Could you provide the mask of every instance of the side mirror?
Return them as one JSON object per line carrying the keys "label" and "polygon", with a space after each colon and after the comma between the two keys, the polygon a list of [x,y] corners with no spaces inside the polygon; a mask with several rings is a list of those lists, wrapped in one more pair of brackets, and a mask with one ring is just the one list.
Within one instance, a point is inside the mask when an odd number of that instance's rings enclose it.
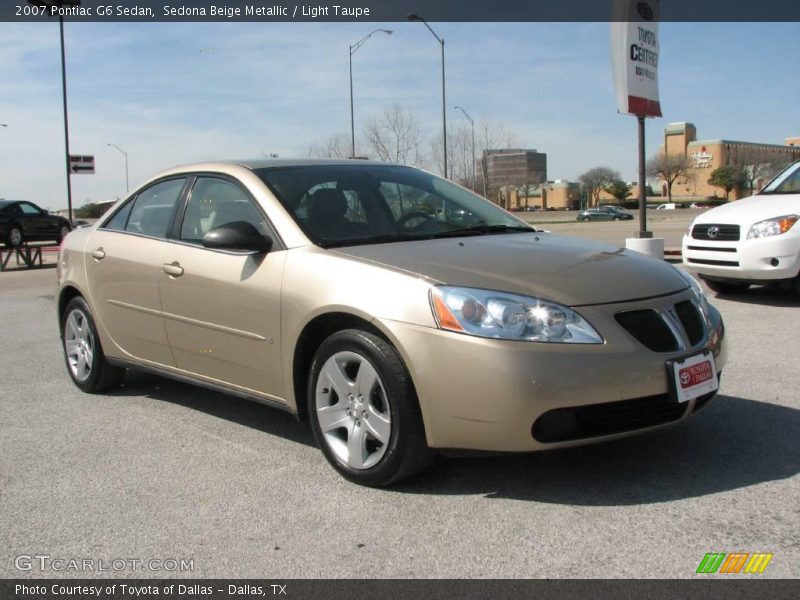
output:
{"label": "side mirror", "polygon": [[207,232],[202,239],[202,244],[206,248],[248,252],[260,254],[268,252],[271,248],[273,243],[272,238],[259,232],[252,224],[244,221],[234,221],[215,228]]}

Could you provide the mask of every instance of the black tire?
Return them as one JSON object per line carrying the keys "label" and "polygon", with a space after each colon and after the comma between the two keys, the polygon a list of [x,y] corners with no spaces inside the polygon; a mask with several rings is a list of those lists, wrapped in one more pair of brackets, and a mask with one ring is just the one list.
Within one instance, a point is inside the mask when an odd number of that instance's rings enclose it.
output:
{"label": "black tire", "polygon": [[588,217],[583,217],[582,221],[583,220],[585,222],[589,222],[590,220],[590,218]]}
{"label": "black tire", "polygon": [[749,288],[751,284],[748,282],[735,283],[729,282],[724,282],[703,278],[701,277],[707,286],[713,291],[718,294],[725,295],[731,295],[745,293]]}
{"label": "black tire", "polygon": [[6,246],[13,248],[18,248],[24,245],[24,234],[22,229],[20,225],[14,224],[8,229],[6,237]]}
{"label": "black tire", "polygon": [[[77,296],[68,303],[62,316],[61,335],[63,352],[68,373],[77,387],[86,393],[100,393],[118,387],[123,381],[126,369],[109,365],[103,352],[91,312],[88,305],[82,297]],[[67,346],[71,340],[70,329],[70,319],[73,314],[81,325],[81,329],[87,326],[90,333],[92,360],[87,362],[89,366],[87,377],[82,378],[75,372]]]}
{"label": "black tire", "polygon": [[614,218],[613,216],[613,221],[619,221],[620,219],[620,218],[615,216]]}
{"label": "black tire", "polygon": [[57,239],[57,242],[60,244],[66,236],[71,230],[71,228],[68,224],[64,223],[59,227],[59,231]]}
{"label": "black tire", "polygon": [[[328,461],[339,473],[352,482],[373,487],[387,486],[418,473],[432,463],[436,453],[427,446],[423,421],[414,387],[398,352],[385,340],[371,333],[356,329],[348,329],[333,334],[324,341],[316,352],[310,368],[307,403],[309,416],[316,441]],[[335,454],[322,431],[317,410],[317,385],[323,367],[335,354],[352,353],[367,361],[376,371],[386,395],[380,395],[388,405],[391,424],[388,444],[376,464],[367,468],[353,468]],[[344,401],[337,398],[336,402]]]}

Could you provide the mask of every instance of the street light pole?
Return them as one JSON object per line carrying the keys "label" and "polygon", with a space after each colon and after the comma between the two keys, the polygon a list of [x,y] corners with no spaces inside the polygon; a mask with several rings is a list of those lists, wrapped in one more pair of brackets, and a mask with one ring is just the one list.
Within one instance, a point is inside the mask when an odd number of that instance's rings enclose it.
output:
{"label": "street light pole", "polygon": [[441,45],[441,59],[442,81],[442,112],[443,134],[443,162],[444,178],[448,177],[447,135],[446,122],[446,100],[445,77],[445,41],[436,34],[425,19],[413,13],[406,16],[409,21],[419,21],[423,23]]}
{"label": "street light pole", "polygon": [[465,110],[465,109],[460,106],[456,106],[453,108],[460,110],[468,120],[471,124],[472,136],[471,141],[471,145],[472,163],[471,165],[472,185],[471,187],[474,192],[476,186],[475,157],[475,125],[474,121]]}
{"label": "street light pole", "polygon": [[376,33],[381,32],[391,35],[394,31],[385,29],[376,29],[365,36],[357,42],[349,46],[349,72],[350,94],[351,131],[351,158],[355,158],[356,154],[355,147],[354,122],[354,109],[353,86],[353,81],[352,58],[355,52],[368,41],[371,36]]}
{"label": "street light pole", "polygon": [[[59,10],[60,51],[61,57],[62,92],[65,144],[65,166],[67,190],[68,218],[71,224],[73,219],[72,199],[70,169],[69,131],[68,120],[67,92],[65,57],[64,28],[64,22],[63,15]],[[66,7],[76,7],[80,5],[80,0],[28,0],[29,4],[40,7],[56,7],[60,9]]]}
{"label": "street light pole", "polygon": [[114,148],[124,155],[125,165],[126,188],[126,192],[129,192],[129,182],[128,159],[128,155],[126,151],[125,151],[117,145],[112,143],[108,143],[107,146]]}

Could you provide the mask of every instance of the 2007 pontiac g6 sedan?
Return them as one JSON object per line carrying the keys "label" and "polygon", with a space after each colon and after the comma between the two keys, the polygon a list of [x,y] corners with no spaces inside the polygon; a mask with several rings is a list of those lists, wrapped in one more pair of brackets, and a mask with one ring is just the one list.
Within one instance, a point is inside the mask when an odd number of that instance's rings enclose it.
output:
{"label": "2007 pontiac g6 sedan", "polygon": [[58,315],[67,369],[76,386],[87,392],[102,392],[119,385],[127,368],[142,369],[280,407],[310,421],[316,439],[327,460],[346,478],[370,486],[388,485],[422,470],[440,449],[525,452],[609,439],[678,422],[695,413],[715,395],[726,358],[723,321],[695,280],[666,263],[630,251],[538,231],[501,208],[448,181],[414,168],[363,161],[277,161],[200,163],[171,169],[156,176],[112,209],[97,225],[72,231],[62,244],[58,266]]}

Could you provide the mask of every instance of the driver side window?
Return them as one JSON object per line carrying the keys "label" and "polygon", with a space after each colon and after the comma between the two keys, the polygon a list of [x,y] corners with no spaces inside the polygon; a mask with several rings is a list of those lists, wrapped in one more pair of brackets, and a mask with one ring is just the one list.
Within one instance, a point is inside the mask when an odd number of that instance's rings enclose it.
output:
{"label": "driver side window", "polygon": [[180,239],[192,243],[200,243],[204,235],[210,230],[232,222],[243,221],[252,225],[262,234],[269,235],[269,228],[263,215],[253,204],[245,192],[236,185],[226,180],[210,177],[198,177],[192,189],[186,208],[181,228]]}

